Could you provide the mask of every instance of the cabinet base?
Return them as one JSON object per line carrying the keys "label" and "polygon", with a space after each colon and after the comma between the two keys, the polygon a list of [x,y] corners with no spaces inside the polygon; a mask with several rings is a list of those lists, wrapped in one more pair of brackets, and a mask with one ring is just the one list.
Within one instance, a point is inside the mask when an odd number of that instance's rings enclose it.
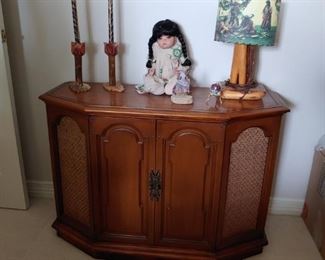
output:
{"label": "cabinet base", "polygon": [[94,242],[89,239],[65,224],[55,221],[52,228],[56,229],[58,236],[95,258],[124,259],[154,259],[155,257],[159,257],[159,259],[186,259],[190,260],[215,259],[227,259],[232,260],[241,259],[261,253],[263,250],[263,246],[267,245],[267,239],[265,235],[260,239],[247,242],[222,249],[214,253],[211,252],[189,249],[171,248],[154,246],[121,244],[117,243],[103,242]]}

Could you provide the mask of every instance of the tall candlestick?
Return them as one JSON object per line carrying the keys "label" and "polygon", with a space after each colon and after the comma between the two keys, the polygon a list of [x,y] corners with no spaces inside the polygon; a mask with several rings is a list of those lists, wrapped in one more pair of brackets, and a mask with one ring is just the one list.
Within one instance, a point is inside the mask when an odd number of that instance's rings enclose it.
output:
{"label": "tall candlestick", "polygon": [[76,0],[71,0],[72,9],[73,23],[75,42],[71,42],[71,51],[74,56],[75,64],[75,82],[70,83],[70,88],[72,91],[77,93],[89,91],[91,87],[91,86],[83,82],[82,77],[82,57],[85,53],[85,44],[84,42],[80,43],[80,37],[78,21],[77,10]]}
{"label": "tall candlestick", "polygon": [[113,15],[113,0],[108,0],[108,30],[109,38],[109,42],[114,42],[114,32]]}
{"label": "tall candlestick", "polygon": [[89,91],[91,87],[91,86],[83,82],[82,77],[82,57],[85,53],[85,43],[75,42],[71,42],[71,51],[74,56],[75,64],[75,82],[70,83],[70,88],[72,91],[77,93]]}
{"label": "tall candlestick", "polygon": [[76,0],[71,0],[72,9],[73,23],[74,30],[75,42],[80,43],[80,37],[78,21],[77,11]]}
{"label": "tall candlestick", "polygon": [[124,87],[121,83],[116,81],[115,59],[117,54],[118,54],[118,43],[114,41],[114,33],[113,12],[113,0],[108,0],[108,42],[104,43],[105,51],[105,52],[108,56],[108,62],[109,66],[108,69],[109,78],[109,82],[104,84],[103,86],[105,90],[110,91],[120,92],[124,91]]}

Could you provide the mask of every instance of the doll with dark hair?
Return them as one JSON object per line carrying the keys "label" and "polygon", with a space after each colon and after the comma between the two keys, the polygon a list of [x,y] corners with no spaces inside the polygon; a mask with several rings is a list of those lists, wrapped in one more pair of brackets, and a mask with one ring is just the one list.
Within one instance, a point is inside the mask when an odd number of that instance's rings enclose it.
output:
{"label": "doll with dark hair", "polygon": [[144,85],[138,86],[137,89],[138,93],[151,93],[155,95],[161,95],[163,94],[172,95],[175,87],[179,78],[180,72],[187,74],[191,65],[191,62],[188,57],[186,45],[182,34],[178,25],[174,22],[167,19],[158,22],[154,25],[151,38],[149,39],[148,46],[149,50],[148,59],[146,66],[148,68],[148,72],[145,77],[144,81]]}

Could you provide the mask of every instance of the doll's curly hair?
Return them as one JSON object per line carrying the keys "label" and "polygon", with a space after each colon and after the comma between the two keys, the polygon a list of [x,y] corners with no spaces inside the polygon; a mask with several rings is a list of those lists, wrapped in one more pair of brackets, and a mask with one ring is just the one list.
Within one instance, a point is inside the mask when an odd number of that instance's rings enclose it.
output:
{"label": "doll's curly hair", "polygon": [[162,20],[158,22],[154,25],[152,35],[148,43],[149,52],[148,59],[148,60],[146,64],[147,69],[152,67],[153,55],[153,51],[152,46],[160,37],[165,35],[168,36],[173,36],[177,37],[180,42],[182,46],[182,51],[185,58],[185,60],[182,65],[185,66],[191,66],[191,62],[189,58],[188,60],[187,54],[187,50],[186,46],[185,41],[181,32],[178,25],[174,22],[168,19],[164,20]]}

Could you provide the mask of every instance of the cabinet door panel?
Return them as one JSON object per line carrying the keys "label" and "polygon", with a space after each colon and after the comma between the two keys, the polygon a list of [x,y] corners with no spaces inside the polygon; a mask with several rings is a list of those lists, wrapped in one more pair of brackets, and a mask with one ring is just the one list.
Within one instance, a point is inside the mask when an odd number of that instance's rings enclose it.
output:
{"label": "cabinet door panel", "polygon": [[164,121],[158,122],[158,142],[157,159],[160,171],[162,171],[163,181],[162,199],[158,208],[160,219],[157,223],[156,228],[159,232],[158,240],[162,243],[172,243],[187,246],[202,248],[213,247],[213,242],[215,234],[215,210],[213,202],[217,203],[215,190],[219,186],[220,175],[216,171],[221,168],[217,166],[218,162],[218,157],[221,153],[222,143],[223,128],[214,124],[192,123],[180,123]]}
{"label": "cabinet door panel", "polygon": [[102,119],[100,124],[94,127],[100,132],[96,136],[97,151],[100,153],[99,174],[99,180],[101,207],[101,231],[102,235],[106,240],[123,241],[137,240],[138,241],[145,241],[150,240],[151,233],[150,222],[150,214],[148,196],[148,174],[152,161],[154,161],[154,137],[149,136],[154,133],[154,125],[152,121],[131,119],[127,120],[122,120],[111,118],[109,119],[105,118],[105,124]]}

